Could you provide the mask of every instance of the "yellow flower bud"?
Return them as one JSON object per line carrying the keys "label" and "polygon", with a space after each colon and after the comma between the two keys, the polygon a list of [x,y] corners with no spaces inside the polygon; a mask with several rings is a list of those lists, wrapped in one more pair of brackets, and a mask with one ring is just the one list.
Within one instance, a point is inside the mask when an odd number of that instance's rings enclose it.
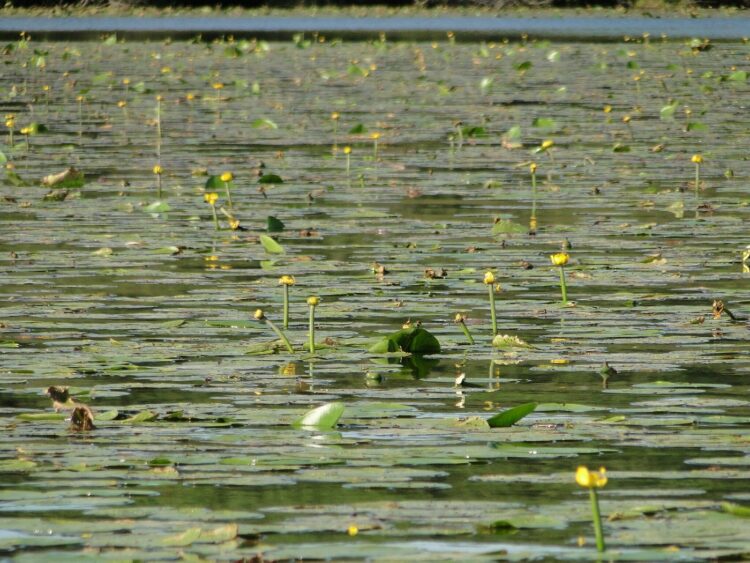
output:
{"label": "yellow flower bud", "polygon": [[358,534],[359,530],[357,526],[353,524],[347,528],[347,534],[350,536],[354,536]]}
{"label": "yellow flower bud", "polygon": [[318,305],[320,301],[320,299],[316,296],[312,296],[307,298],[307,304],[312,307],[314,307]]}
{"label": "yellow flower bud", "polygon": [[186,100],[189,101],[193,101],[195,98],[195,94],[193,93],[190,93],[186,94]]}
{"label": "yellow flower bud", "polygon": [[294,285],[296,282],[294,276],[288,275],[284,275],[279,278],[279,285],[287,285],[285,286]]}
{"label": "yellow flower bud", "polygon": [[341,117],[340,116],[339,112],[335,112],[335,111],[331,113],[331,119],[333,120],[337,120]]}
{"label": "yellow flower bud", "polygon": [[215,82],[212,84],[212,88],[216,90],[220,90],[224,88],[224,84],[221,82]]}
{"label": "yellow flower bud", "polygon": [[381,134],[378,132],[373,132],[370,136],[370,138],[374,140],[378,140],[380,138]]}
{"label": "yellow flower bud", "polygon": [[562,252],[550,255],[550,259],[553,265],[562,267],[568,263],[569,259],[569,254]]}
{"label": "yellow flower bud", "polygon": [[257,309],[254,313],[253,317],[257,320],[262,320],[266,318],[262,309]]}
{"label": "yellow flower bud", "polygon": [[240,221],[239,220],[234,218],[229,218],[229,223],[230,229],[234,231],[239,229],[240,225]]}
{"label": "yellow flower bud", "polygon": [[209,192],[204,194],[204,198],[205,202],[212,206],[214,206],[216,203],[218,199],[218,194],[214,192]]}
{"label": "yellow flower bud", "polygon": [[631,117],[626,115],[622,119],[623,123],[628,124],[630,123],[631,119]]}
{"label": "yellow flower bud", "polygon": [[223,172],[220,177],[221,181],[227,183],[233,181],[234,176],[232,172]]}
{"label": "yellow flower bud", "polygon": [[23,135],[30,135],[32,132],[32,128],[28,126],[27,126],[20,129],[20,133]]}
{"label": "yellow flower bud", "polygon": [[455,323],[463,323],[465,320],[465,316],[460,313],[456,313],[454,320]]}
{"label": "yellow flower bud", "polygon": [[130,84],[131,80],[128,78],[123,78],[122,80],[122,84],[127,86],[128,85]]}
{"label": "yellow flower bud", "polygon": [[349,154],[350,154],[352,150],[350,146],[344,146],[343,149],[344,154],[348,155]]}
{"label": "yellow flower bud", "polygon": [[537,170],[537,164],[533,162],[529,165],[529,169],[531,174],[535,174]]}
{"label": "yellow flower bud", "polygon": [[155,165],[154,165],[152,170],[153,174],[159,175],[163,174],[163,169],[161,165],[157,164]]}
{"label": "yellow flower bud", "polygon": [[554,141],[549,139],[542,141],[541,148],[542,150],[546,150],[550,148],[554,145]]}
{"label": "yellow flower bud", "polygon": [[164,100],[164,97],[161,95],[157,95],[156,97],[156,101],[160,102]]}
{"label": "yellow flower bud", "polygon": [[11,129],[15,127],[15,119],[13,118],[7,118],[5,122],[6,127]]}
{"label": "yellow flower bud", "polygon": [[703,163],[703,159],[702,155],[698,154],[694,154],[691,159],[691,161],[695,164],[701,164]]}
{"label": "yellow flower bud", "polygon": [[494,274],[490,271],[488,271],[484,274],[483,283],[487,285],[491,285],[495,283],[495,278]]}
{"label": "yellow flower bud", "polygon": [[604,113],[611,113],[612,109],[612,106],[610,105],[605,105],[603,109]]}
{"label": "yellow flower bud", "polygon": [[117,103],[117,105],[119,108],[123,108],[127,106],[127,102],[123,100],[119,100]]}
{"label": "yellow flower bud", "polygon": [[575,478],[578,485],[588,488],[603,488],[606,484],[608,480],[606,476],[606,469],[602,466],[598,472],[590,471],[584,466],[579,466],[577,469]]}

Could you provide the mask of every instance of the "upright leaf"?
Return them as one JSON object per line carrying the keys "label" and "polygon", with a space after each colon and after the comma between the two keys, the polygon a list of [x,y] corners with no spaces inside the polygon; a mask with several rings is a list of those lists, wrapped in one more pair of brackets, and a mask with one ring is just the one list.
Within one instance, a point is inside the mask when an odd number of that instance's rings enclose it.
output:
{"label": "upright leaf", "polygon": [[500,428],[509,427],[516,423],[535,410],[537,406],[537,403],[526,403],[501,412],[487,420],[487,422],[491,428]]}

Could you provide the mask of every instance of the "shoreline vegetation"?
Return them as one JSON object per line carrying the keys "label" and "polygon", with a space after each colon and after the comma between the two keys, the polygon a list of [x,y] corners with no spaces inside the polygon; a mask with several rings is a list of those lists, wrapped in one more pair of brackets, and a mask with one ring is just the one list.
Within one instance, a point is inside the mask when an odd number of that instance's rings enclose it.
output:
{"label": "shoreline vegetation", "polygon": [[314,17],[333,16],[364,17],[426,16],[441,17],[474,16],[553,17],[584,17],[589,16],[618,18],[631,16],[663,18],[670,17],[728,17],[748,14],[750,6],[742,0],[731,2],[711,2],[688,0],[635,0],[623,2],[605,2],[594,3],[551,0],[467,0],[460,2],[422,0],[376,3],[362,2],[355,4],[321,2],[318,6],[307,2],[276,2],[271,5],[263,5],[257,2],[233,2],[211,5],[183,1],[178,3],[143,2],[139,0],[126,0],[62,2],[28,2],[7,0],[2,10],[3,17],[100,17],[184,16],[205,17],[218,15],[241,17],[280,16]]}

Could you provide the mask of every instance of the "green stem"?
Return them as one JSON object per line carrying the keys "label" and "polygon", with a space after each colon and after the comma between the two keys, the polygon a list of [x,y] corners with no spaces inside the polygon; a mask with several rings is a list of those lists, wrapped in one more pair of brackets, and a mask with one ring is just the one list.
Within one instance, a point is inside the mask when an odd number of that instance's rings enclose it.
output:
{"label": "green stem", "polygon": [[560,285],[562,301],[562,304],[565,305],[567,304],[567,289],[565,277],[564,272],[564,268],[561,266],[559,267]]}
{"label": "green stem", "polygon": [[591,487],[589,489],[591,503],[592,517],[594,526],[597,549],[600,552],[604,552],[606,549],[603,532],[600,512],[597,493],[595,488]]}
{"label": "green stem", "polygon": [[229,208],[233,210],[233,204],[230,191],[229,182],[224,182],[225,191],[227,196],[228,204]]}
{"label": "green stem", "polygon": [[492,325],[493,337],[497,336],[497,325],[496,312],[494,290],[494,284],[488,284],[489,297],[491,318]]}
{"label": "green stem", "polygon": [[11,148],[15,147],[14,146],[14,133],[13,128],[10,128],[9,131],[9,143]]}
{"label": "green stem", "polygon": [[310,353],[313,354],[315,353],[314,328],[314,313],[315,307],[311,305],[309,308],[309,343]]}
{"label": "green stem", "polygon": [[350,158],[350,154],[346,154],[346,167],[347,179],[350,175],[350,163],[351,165]]}
{"label": "green stem", "polygon": [[157,199],[161,200],[162,196],[162,181],[161,174],[157,174]]}
{"label": "green stem", "polygon": [[378,156],[378,141],[376,140],[374,140],[373,149],[373,156],[374,160],[377,160]]}
{"label": "green stem", "polygon": [[469,330],[464,321],[460,321],[459,324],[461,328],[469,343],[469,344],[473,345],[475,342]]}
{"label": "green stem", "polygon": [[285,346],[290,353],[294,352],[293,348],[291,344],[286,336],[271,320],[266,317],[265,320],[267,324],[277,335],[283,342]]}
{"label": "green stem", "polygon": [[283,286],[283,328],[288,330],[289,318],[289,286],[285,284]]}
{"label": "green stem", "polygon": [[214,224],[215,226],[215,230],[219,231],[220,227],[216,211],[215,205],[211,205],[212,212]]}
{"label": "green stem", "polygon": [[700,176],[700,164],[696,164],[695,169],[695,194],[697,200],[699,194]]}
{"label": "green stem", "polygon": [[536,176],[535,172],[531,172],[532,188],[532,208],[531,215],[532,219],[536,219],[536,207],[537,187]]}

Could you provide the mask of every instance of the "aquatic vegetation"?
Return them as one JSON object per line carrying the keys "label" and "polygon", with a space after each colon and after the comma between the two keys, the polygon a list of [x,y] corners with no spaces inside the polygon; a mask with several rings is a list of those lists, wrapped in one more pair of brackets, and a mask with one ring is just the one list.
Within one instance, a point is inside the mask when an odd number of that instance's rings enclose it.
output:
{"label": "aquatic vegetation", "polygon": [[225,191],[229,208],[232,210],[233,206],[230,189],[230,184],[234,181],[234,176],[232,172],[225,172],[221,174],[220,179],[224,186]]}
{"label": "aquatic vegetation", "polygon": [[493,272],[488,271],[484,273],[483,282],[488,287],[488,293],[490,309],[492,333],[493,338],[497,336],[498,333],[496,312],[495,295],[496,288],[495,283],[495,277]]}
{"label": "aquatic vegetation", "polygon": [[212,213],[213,220],[216,232],[220,230],[220,228],[216,209],[216,205],[219,196],[216,192],[206,192],[204,195],[204,201],[210,206]]}
{"label": "aquatic vegetation", "polygon": [[283,343],[289,353],[293,353],[294,350],[290,342],[286,336],[281,329],[280,329],[267,317],[262,309],[257,309],[253,316],[254,319],[260,321],[264,321],[269,328],[276,334]]}
{"label": "aquatic vegetation", "polygon": [[704,160],[702,155],[698,154],[694,154],[691,158],[691,162],[695,165],[695,176],[694,185],[695,195],[697,199],[699,195],[700,183],[700,168]]}
{"label": "aquatic vegetation", "polygon": [[288,275],[284,275],[279,278],[279,283],[283,288],[283,328],[287,330],[289,323],[289,287],[296,283],[294,276]]}
{"label": "aquatic vegetation", "polygon": [[319,305],[320,299],[316,296],[311,296],[307,298],[307,302],[309,309],[308,339],[310,353],[313,354],[315,353],[315,308]]}
{"label": "aquatic vegetation", "polygon": [[157,199],[161,200],[162,196],[162,175],[164,171],[162,166],[159,164],[155,164],[152,169],[153,174],[156,176],[157,184]]}
{"label": "aquatic vegetation", "polygon": [[[636,37],[619,43],[512,41],[361,42],[307,35],[307,46],[247,39],[42,43],[4,52],[3,104],[15,117],[15,148],[2,131],[3,313],[0,328],[4,437],[0,458],[3,554],[19,560],[106,557],[125,559],[412,559],[434,555],[450,560],[595,559],[588,504],[571,478],[576,465],[606,465],[617,490],[600,492],[609,559],[638,560],[740,558],[748,551],[746,494],[731,485],[747,479],[747,341],[746,233],[749,167],[741,148],[746,121],[734,111],[747,95],[748,82],[728,78],[743,68],[746,45],[722,41],[696,56],[685,43]],[[587,298],[559,313],[553,248],[571,256],[562,273]],[[690,155],[703,149],[697,218],[682,213],[694,189]],[[489,343],[488,291],[498,300],[502,280],[502,322]],[[18,129],[43,122],[50,127],[26,152]],[[161,94],[161,159],[155,158],[155,95]],[[294,425],[311,410],[323,406],[328,415]],[[36,46],[46,60],[44,72],[29,62]],[[321,295],[309,325],[307,296]],[[156,199],[157,163],[166,201]],[[50,401],[42,389],[68,387]],[[289,292],[286,324],[279,298]],[[496,282],[481,289],[488,269]],[[294,273],[295,287],[278,282]],[[515,66],[531,62],[522,78]]]}
{"label": "aquatic vegetation", "polygon": [[454,322],[459,325],[467,340],[470,345],[472,345],[475,343],[474,339],[466,325],[465,321],[466,317],[460,313],[456,313],[454,318]]}
{"label": "aquatic vegetation", "polygon": [[597,550],[603,553],[606,549],[598,500],[597,489],[602,488],[606,485],[608,481],[605,468],[601,467],[599,471],[589,471],[587,467],[583,466],[578,466],[575,477],[576,483],[580,486],[588,489],[590,498],[592,517],[594,526]]}
{"label": "aquatic vegetation", "polygon": [[569,254],[563,252],[559,252],[549,256],[552,264],[558,268],[559,274],[561,297],[562,306],[568,305],[567,294],[567,288],[564,270],[569,261]]}

